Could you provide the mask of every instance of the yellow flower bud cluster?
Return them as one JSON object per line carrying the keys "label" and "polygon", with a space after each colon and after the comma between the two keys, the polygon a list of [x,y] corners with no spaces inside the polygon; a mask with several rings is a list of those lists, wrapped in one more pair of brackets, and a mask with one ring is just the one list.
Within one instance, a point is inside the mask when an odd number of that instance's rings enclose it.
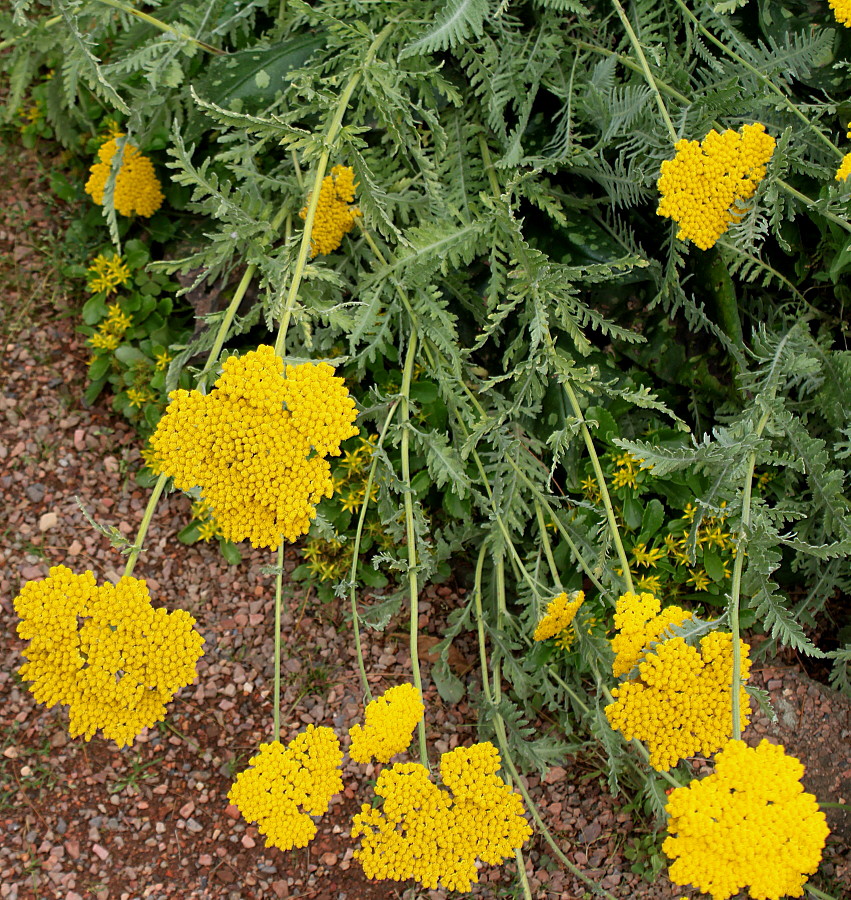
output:
{"label": "yellow flower bud cluster", "polygon": [[306,846],[316,833],[317,827],[311,816],[323,815],[328,809],[331,799],[343,789],[340,767],[343,756],[338,739],[331,728],[310,725],[285,747],[278,741],[261,744],[258,753],[249,760],[250,767],[238,775],[228,794],[229,801],[236,806],[247,821],[257,823],[259,832],[266,836],[266,847],[274,846],[284,850]]}
{"label": "yellow flower bud cluster", "polygon": [[125,576],[115,585],[108,583],[98,586],[91,571],[78,576],[65,566],[52,567],[46,580],[26,582],[13,604],[21,620],[17,627],[20,638],[31,641],[22,654],[27,661],[20,669],[21,678],[32,682],[31,690],[37,701],[52,706],[59,702],[70,706],[70,734],[90,739],[98,728],[121,747],[131,742],[140,732],[166,716],[165,706],[179,689],[194,681],[196,663],[202,652],[203,637],[194,629],[195,619],[184,610],[153,609],[145,581]]}
{"label": "yellow flower bud cluster", "polygon": [[[661,642],[639,665],[638,678],[623,683],[611,692],[616,701],[604,708],[611,727],[620,731],[627,740],[636,738],[647,743],[650,754],[650,764],[659,771],[667,770],[683,759],[700,753],[709,756],[723,746],[729,735],[732,718],[732,635],[727,632],[713,632],[701,639],[700,649],[687,644],[684,638],[678,637]],[[740,688],[740,724],[743,729],[748,723],[748,697],[744,688]],[[740,641],[742,656],[742,681],[749,675],[748,645]]]}
{"label": "yellow flower bud cluster", "polygon": [[367,705],[365,711],[365,726],[356,723],[349,731],[351,742],[349,754],[354,761],[363,764],[369,763],[373,757],[380,763],[387,763],[395,755],[408,749],[414,729],[423,718],[425,709],[416,686],[406,683],[391,688]]}
{"label": "yellow flower bud cluster", "polygon": [[[113,203],[116,211],[125,216],[136,214],[147,217],[153,215],[160,207],[164,199],[160,184],[151,161],[128,141],[124,146],[121,165],[114,182]],[[97,205],[104,205],[104,193],[111,169],[113,159],[118,150],[118,139],[124,135],[120,134],[101,145],[98,153],[99,161],[92,165],[85,189]]]}
{"label": "yellow flower bud cluster", "polygon": [[88,290],[93,293],[104,292],[108,294],[115,291],[117,287],[125,285],[131,277],[131,272],[120,255],[113,254],[110,258],[102,254],[98,254],[87,269],[89,275]]}
{"label": "yellow flower bud cluster", "polygon": [[674,219],[680,226],[676,237],[690,240],[703,250],[711,248],[729,226],[741,218],[742,210],[737,201],[750,199],[766,173],[766,166],[774,151],[776,142],[760,122],[743,126],[740,133],[729,129],[721,134],[712,129],[701,143],[684,139],[675,144],[675,159],[663,161],[657,186],[662,196],[657,211],[658,215]]}
{"label": "yellow flower bud cluster", "polygon": [[545,616],[539,621],[533,636],[534,641],[542,641],[560,634],[570,627],[577,612],[584,600],[584,592],[580,590],[569,595],[564,591],[549,602]]}
{"label": "yellow flower bud cluster", "polygon": [[691,613],[676,606],[667,607],[662,611],[660,601],[650,593],[639,594],[628,592],[618,597],[614,618],[615,627],[618,632],[611,642],[615,657],[613,665],[613,674],[617,677],[628,674],[638,662],[642,655],[644,648],[653,641],[657,640],[664,631],[673,625],[680,625],[691,617]]}
{"label": "yellow flower bud cluster", "polygon": [[359,431],[352,425],[357,413],[343,381],[329,364],[286,366],[270,346],[260,346],[257,350],[225,361],[222,373],[209,395],[181,390],[170,393],[170,403],[149,442],[156,457],[156,471],[171,475],[177,488],[186,491],[197,486],[210,506],[222,536],[231,541],[250,540],[254,547],[278,547],[282,536],[291,542],[308,531],[318,501],[333,494],[328,455],[339,455],[341,442]]}
{"label": "yellow flower bud cluster", "polygon": [[786,755],[783,747],[762,740],[756,749],[734,739],[716,756],[714,773],[671,792],[667,806],[669,837],[663,842],[663,850],[673,862],[669,868],[669,879],[679,885],[690,884],[711,895],[713,900],[726,900],[748,886],[750,896],[762,900],[779,900],[785,896],[800,897],[808,875],[816,872],[829,829],[814,795],[805,792],[800,781],[805,769],[796,758]]}
{"label": "yellow flower bud cluster", "polygon": [[449,890],[469,891],[472,883],[478,881],[477,859],[495,865],[514,853],[532,834],[525,817],[522,801],[496,774],[501,762],[497,749],[488,742],[443,753],[440,765],[441,778],[451,794],[431,783],[426,767],[416,763],[403,763],[381,770],[374,792],[384,800],[380,810],[364,804],[353,820],[352,837],[362,836],[361,847],[354,852],[367,877],[400,881],[412,878],[431,890],[440,885]]}
{"label": "yellow flower bud cluster", "polygon": [[851,26],[851,0],[828,0],[829,7],[832,9],[836,20],[847,28]]}
{"label": "yellow flower bud cluster", "polygon": [[[358,207],[348,205],[353,202],[356,186],[354,182],[354,173],[353,168],[339,165],[333,167],[331,175],[325,177],[321,186],[311,234],[311,256],[331,253],[339,247],[345,234],[352,230],[356,219],[362,215]],[[303,220],[307,216],[307,205],[298,213]]]}

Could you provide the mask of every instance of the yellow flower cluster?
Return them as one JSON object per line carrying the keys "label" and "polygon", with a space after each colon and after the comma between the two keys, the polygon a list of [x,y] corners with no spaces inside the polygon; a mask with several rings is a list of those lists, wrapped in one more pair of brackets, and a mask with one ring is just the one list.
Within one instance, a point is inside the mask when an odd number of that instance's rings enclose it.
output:
{"label": "yellow flower cluster", "polygon": [[[714,632],[702,638],[699,650],[678,637],[664,641],[640,663],[637,678],[623,683],[611,692],[616,701],[604,708],[611,727],[622,733],[627,741],[636,738],[648,744],[651,766],[661,771],[669,769],[683,759],[700,753],[709,756],[724,745],[729,736],[732,719],[731,687],[732,683],[732,634],[725,632]],[[741,728],[748,723],[748,697],[744,688],[740,688]],[[740,642],[742,654],[742,681],[746,680],[751,665],[747,657],[748,645]]]}
{"label": "yellow flower cluster", "polygon": [[838,22],[848,28],[851,27],[851,0],[828,0],[829,7],[832,9],[835,17]]}
{"label": "yellow flower cluster", "polygon": [[680,625],[691,617],[690,613],[676,606],[670,606],[661,611],[661,602],[654,596],[648,593],[637,594],[628,592],[618,597],[614,618],[615,627],[618,632],[611,642],[615,657],[613,665],[613,674],[617,677],[628,674],[639,660],[645,647],[650,643],[658,639],[666,629],[673,625]]}
{"label": "yellow flower cluster", "polygon": [[121,747],[129,743],[144,729],[165,717],[165,706],[179,689],[194,681],[196,663],[202,652],[203,637],[194,629],[195,619],[184,610],[153,609],[145,581],[125,576],[114,586],[109,583],[98,586],[91,571],[78,576],[65,566],[52,567],[46,580],[27,582],[14,602],[16,611],[21,620],[16,629],[22,639],[31,641],[22,654],[27,661],[20,669],[21,678],[32,682],[31,690],[37,701],[52,706],[59,702],[70,706],[70,734],[90,739],[98,728]]}
{"label": "yellow flower cluster", "polygon": [[282,536],[291,542],[306,532],[315,513],[315,504],[333,492],[327,455],[340,455],[340,442],[358,432],[352,424],[357,412],[343,382],[329,364],[286,366],[270,346],[260,346],[257,350],[225,361],[222,373],[209,395],[181,390],[170,393],[170,403],[149,442],[156,455],[156,471],[171,475],[177,488],[186,491],[197,485],[212,509],[221,534],[230,541],[250,540],[254,547],[278,547]]}
{"label": "yellow flower cluster", "polygon": [[98,254],[87,270],[89,274],[88,290],[93,293],[103,292],[110,293],[118,287],[125,285],[132,275],[120,255],[113,254],[110,258],[102,254]]}
{"label": "yellow flower cluster", "polygon": [[669,815],[668,836],[662,850],[674,861],[669,868],[669,879],[679,885],[691,884],[712,896],[712,900],[726,900],[749,885],[749,895],[760,900],[777,900],[785,896],[800,897],[808,875],[816,872],[829,829],[813,794],[805,793],[800,781],[805,769],[796,758],[786,755],[782,746],[763,741],[754,749],[739,741],[730,741],[716,757],[714,773],[671,792],[666,809]]}
{"label": "yellow flower cluster", "polygon": [[580,590],[569,595],[564,591],[549,602],[545,616],[538,622],[533,637],[534,641],[542,641],[559,634],[570,627],[580,606],[584,600],[584,592]]}
{"label": "yellow flower cluster", "polygon": [[[124,146],[121,165],[114,182],[113,201],[116,212],[126,216],[137,214],[148,217],[159,209],[164,199],[160,184],[151,161],[128,141]],[[124,135],[120,134],[103,143],[98,152],[99,161],[91,166],[89,178],[84,188],[97,205],[103,205],[105,188],[110,175],[113,158],[118,150],[118,139]]]}
{"label": "yellow flower cluster", "polygon": [[96,332],[89,338],[88,343],[94,350],[114,351],[120,343],[123,336],[132,323],[132,318],[121,310],[117,303],[109,304],[107,318],[100,323]]}
{"label": "yellow flower cluster", "polygon": [[[354,182],[354,173],[353,168],[339,165],[333,167],[331,175],[324,177],[320,190],[311,236],[311,256],[331,253],[340,246],[343,236],[353,229],[356,219],[363,214],[356,206],[349,206],[354,200],[356,186]],[[298,213],[303,220],[307,216],[307,205]]]}
{"label": "yellow flower cluster", "polygon": [[285,747],[278,741],[261,744],[258,753],[248,761],[251,767],[238,775],[228,794],[229,801],[236,806],[247,821],[257,823],[259,832],[266,837],[266,847],[274,846],[284,851],[297,847],[304,847],[315,836],[317,828],[311,816],[325,814],[333,796],[342,790],[342,777],[339,769],[343,756],[338,739],[331,728],[309,726]]}
{"label": "yellow flower cluster", "polygon": [[501,760],[497,749],[490,743],[480,743],[468,748],[458,748],[442,755],[440,766],[441,777],[451,795],[431,782],[426,768],[418,763],[397,764],[381,770],[374,792],[384,800],[380,810],[364,804],[353,820],[352,837],[363,836],[361,847],[354,852],[368,878],[399,880],[413,878],[426,888],[435,889],[440,884],[448,890],[469,891],[472,883],[478,881],[477,858],[488,864],[497,864],[515,852],[532,834],[525,817],[522,801],[497,775]]}
{"label": "yellow flower cluster", "polygon": [[351,742],[349,754],[354,761],[363,764],[369,763],[373,757],[380,763],[387,763],[395,755],[406,750],[410,743],[413,731],[424,715],[425,709],[417,689],[413,684],[405,683],[388,689],[383,695],[370,702],[365,709],[365,726],[355,724],[349,731]]}
{"label": "yellow flower cluster", "polygon": [[776,142],[760,122],[743,126],[740,133],[729,129],[721,134],[712,129],[702,142],[683,139],[675,143],[676,157],[663,162],[657,186],[662,196],[657,211],[658,215],[674,219],[680,226],[676,237],[692,240],[701,250],[711,248],[729,226],[741,218],[742,212],[737,202],[752,197],[760,181],[764,178],[767,164],[773,154]]}

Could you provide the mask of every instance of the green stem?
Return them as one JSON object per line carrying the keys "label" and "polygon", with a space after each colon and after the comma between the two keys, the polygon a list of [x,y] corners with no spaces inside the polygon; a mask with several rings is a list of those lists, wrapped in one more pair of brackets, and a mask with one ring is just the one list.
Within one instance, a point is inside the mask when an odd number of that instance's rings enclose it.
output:
{"label": "green stem", "polygon": [[280,698],[281,676],[281,618],[284,553],[285,541],[282,539],[277,552],[277,564],[275,594],[274,658],[273,712],[273,741],[280,741]]}
{"label": "green stem", "polygon": [[228,55],[222,50],[212,46],[150,15],[117,0],[98,0],[103,4],[134,16],[166,33],[170,33],[176,36],[189,41],[204,50],[215,55]]}
{"label": "green stem", "polygon": [[730,48],[707,29],[688,8],[682,0],[675,0],[675,2],[700,32],[711,42],[723,52],[738,63],[761,82],[765,88],[776,95],[790,111],[804,123],[830,150],[840,157],[844,156],[841,150],[807,118],[772,80]]}
{"label": "green stem", "polygon": [[[356,653],[360,677],[365,700],[368,704],[372,699],[372,694],[367,679],[362,651],[359,618],[356,593],[356,580],[361,538],[364,526],[373,481],[378,461],[378,454],[374,452],[366,483],[364,500],[360,512],[354,539],[352,561],[349,583],[349,593]],[[377,442],[376,450],[381,449],[390,424],[399,403],[397,399],[390,407]]]}
{"label": "green stem", "polygon": [[19,41],[27,38],[40,27],[46,28],[51,27],[62,21],[63,17],[59,15],[45,20],[34,27],[29,29],[21,34],[0,42],[0,50],[12,46]]}
{"label": "green stem", "polygon": [[554,558],[551,545],[547,531],[546,524],[541,504],[539,500],[535,497],[535,511],[545,555],[546,556],[553,580],[559,593],[563,590],[558,571]]}
{"label": "green stem", "polygon": [[[285,344],[287,328],[290,316],[294,307],[310,248],[311,236],[322,183],[326,172],[333,143],[340,129],[349,102],[362,76],[360,69],[352,75],[338,100],[333,116],[323,137],[323,150],[316,164],[312,187],[307,206],[302,237],[293,277],[289,290],[274,352],[281,356],[286,356]],[[363,66],[368,66],[394,26],[390,23],[377,36],[370,47],[364,60]]]}
{"label": "green stem", "polygon": [[641,44],[619,0],[611,0],[626,32],[640,65],[646,81],[656,99],[662,117],[670,134],[673,144],[679,139],[669,115],[663,99],[642,49]]}
{"label": "green stem", "polygon": [[157,504],[168,479],[168,475],[160,474],[150,496],[144,512],[142,521],[139,527],[134,544],[125,566],[124,577],[131,576],[139,555],[142,550],[145,537]]}
{"label": "green stem", "polygon": [[[404,365],[401,389],[401,456],[408,563],[408,575],[410,594],[409,646],[414,682],[421,699],[424,702],[418,650],[418,595],[419,591],[418,584],[416,542],[413,508],[413,492],[411,486],[409,442],[410,434],[410,412],[409,407],[410,389],[418,341],[416,328],[412,328]],[[424,719],[420,719],[418,726],[420,761],[424,766],[429,767]]]}
{"label": "green stem", "polygon": [[478,136],[478,141],[486,173],[488,177],[492,192],[495,198],[500,197],[500,187],[497,179],[489,150],[484,135],[480,133]]}
{"label": "green stem", "polygon": [[[811,208],[816,206],[816,202],[809,197],[794,188],[782,179],[775,179],[775,183],[779,186],[791,196],[796,198],[807,206]],[[815,213],[824,217],[845,229],[847,231],[851,232],[851,224],[844,219],[826,210],[815,208]]]}
{"label": "green stem", "polygon": [[613,508],[600,462],[595,449],[593,441],[575,394],[569,382],[565,381],[563,385],[574,414],[581,424],[581,431],[590,457],[597,481],[613,541],[622,567],[627,592],[634,592],[634,587],[625,551],[615,517]]}
{"label": "green stem", "polygon": [[[746,476],[743,493],[742,506],[741,532],[733,567],[729,613],[732,636],[732,648],[733,664],[731,690],[732,694],[732,739],[741,740],[741,718],[740,703],[741,681],[741,654],[739,616],[741,584],[747,536],[751,521],[751,509],[752,487],[756,455],[755,449],[749,455],[746,470]],[[755,433],[759,437],[767,424],[771,414],[766,410],[758,422]]]}
{"label": "green stem", "polygon": [[832,896],[806,883],[804,887],[810,895],[819,899],[817,900],[837,900]]}

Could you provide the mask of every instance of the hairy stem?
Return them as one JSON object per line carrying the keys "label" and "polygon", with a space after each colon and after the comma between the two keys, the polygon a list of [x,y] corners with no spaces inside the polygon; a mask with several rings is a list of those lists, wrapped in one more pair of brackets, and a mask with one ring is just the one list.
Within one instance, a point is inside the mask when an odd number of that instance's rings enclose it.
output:
{"label": "hairy stem", "polygon": [[98,0],[103,4],[134,16],[166,33],[170,33],[178,37],[189,41],[205,51],[215,55],[227,55],[225,51],[210,45],[148,14],[117,0]]}
{"label": "hairy stem", "polygon": [[[371,490],[378,461],[377,451],[373,455],[366,483],[364,500],[360,512],[354,539],[352,561],[349,582],[349,594],[352,617],[354,639],[359,672],[363,691],[366,703],[373,699],[367,679],[362,651],[359,616],[357,607],[356,586],[357,567],[359,559],[360,544],[370,497]],[[376,451],[381,448],[385,439],[391,421],[399,404],[397,399],[389,409],[377,442]]]}
{"label": "hairy stem", "polygon": [[806,195],[794,188],[782,179],[775,179],[775,183],[788,194],[811,208],[815,207],[814,212],[818,215],[822,216],[838,225],[847,231],[851,232],[851,223],[844,219],[826,210],[820,209],[816,207],[816,202]]}
{"label": "hairy stem", "polygon": [[281,614],[284,553],[285,541],[282,539],[277,552],[277,564],[275,594],[274,656],[273,710],[273,741],[280,741],[280,697],[281,675]]}
{"label": "hairy stem", "polygon": [[640,65],[646,81],[654,95],[662,117],[674,144],[679,138],[669,115],[655,78],[652,73],[638,38],[624,10],[620,0],[611,0],[623,25]]}
{"label": "hairy stem", "polygon": [[156,507],[168,479],[168,475],[160,474],[150,496],[144,512],[142,521],[139,527],[133,547],[127,561],[124,572],[124,576],[131,576],[139,555],[142,550],[145,537]]}
{"label": "hairy stem", "polygon": [[63,20],[63,15],[58,15],[42,21],[35,26],[31,28],[19,35],[0,42],[0,51],[17,43],[18,41],[23,40],[30,36],[38,28],[48,28],[57,24]]}
{"label": "hairy stem", "polygon": [[574,414],[581,424],[581,431],[588,451],[598,484],[613,542],[623,570],[623,575],[627,592],[634,592],[634,587],[625,551],[615,517],[613,508],[600,462],[594,446],[593,440],[584,418],[575,393],[570,383],[565,381],[563,385]]}
{"label": "hairy stem", "polygon": [[558,592],[563,590],[558,570],[554,558],[541,503],[537,497],[534,502],[537,521],[545,555],[549,565],[552,577]]}

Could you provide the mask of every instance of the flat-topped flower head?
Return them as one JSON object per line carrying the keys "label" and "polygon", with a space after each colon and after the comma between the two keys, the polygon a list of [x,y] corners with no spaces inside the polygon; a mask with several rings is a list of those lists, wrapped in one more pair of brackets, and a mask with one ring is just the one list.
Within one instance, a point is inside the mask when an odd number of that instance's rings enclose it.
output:
{"label": "flat-topped flower head", "polygon": [[380,771],[374,792],[384,800],[379,810],[365,803],[353,820],[351,837],[363,837],[355,855],[368,878],[403,881],[412,878],[427,888],[434,889],[440,885],[448,890],[469,891],[478,878],[477,860],[496,865],[511,855],[531,836],[531,829],[525,819],[522,800],[496,774],[500,765],[499,753],[493,745],[486,742],[467,748],[458,748],[442,755],[440,766],[441,777],[449,792],[431,782],[427,769],[418,763],[399,763]]}
{"label": "flat-topped flower head", "polygon": [[142,730],[165,718],[165,706],[179,689],[193,682],[203,639],[194,628],[194,617],[182,610],[153,609],[145,581],[125,576],[115,585],[108,583],[98,586],[91,571],[78,576],[64,566],[52,567],[46,580],[27,582],[14,602],[16,611],[21,620],[16,629],[21,638],[30,642],[22,654],[27,661],[20,669],[21,677],[32,683],[31,690],[38,702],[68,704],[70,713],[70,734],[90,739],[98,729],[121,747],[132,742]]}
{"label": "flat-topped flower head", "polygon": [[223,538],[233,541],[248,540],[256,547],[277,547],[283,537],[291,542],[308,531],[318,501],[332,494],[331,472],[326,456],[340,454],[340,442],[357,433],[355,406],[343,382],[328,363],[286,366],[270,346],[260,346],[257,350],[225,360],[222,373],[209,395],[181,390],[170,393],[170,403],[149,442],[155,456],[156,471],[172,476],[176,488],[186,491],[198,486],[213,515]]}
{"label": "flat-topped flower head", "polygon": [[315,836],[317,827],[311,816],[319,816],[327,812],[332,798],[343,789],[340,767],[343,755],[338,739],[331,728],[310,725],[285,747],[278,741],[261,744],[258,753],[248,761],[250,767],[238,775],[228,794],[229,801],[237,806],[246,820],[258,824],[258,831],[266,837],[266,847],[274,846],[284,851],[297,847],[304,847]]}
{"label": "flat-topped flower head", "polygon": [[617,598],[614,622],[617,633],[611,642],[615,657],[613,664],[613,674],[618,677],[629,673],[640,659],[645,648],[651,642],[657,640],[664,631],[673,625],[680,625],[693,615],[677,606],[667,607],[662,611],[660,600],[650,593],[639,594],[628,592]]}
{"label": "flat-topped flower head", "polygon": [[[332,173],[324,178],[320,190],[311,236],[311,256],[331,253],[340,246],[343,236],[353,229],[357,217],[362,215],[358,207],[350,205],[354,200],[356,186],[354,182],[354,173],[353,168],[339,165],[332,168]],[[307,216],[307,205],[298,213],[303,220]]]}
{"label": "flat-topped flower head", "polygon": [[847,28],[851,27],[851,0],[828,0],[829,6],[833,12],[837,22],[843,25]]}
{"label": "flat-topped flower head", "polygon": [[713,246],[721,235],[742,216],[741,202],[752,197],[760,181],[765,177],[767,164],[775,150],[776,140],[766,132],[761,122],[742,126],[740,131],[727,130],[720,134],[712,129],[701,142],[682,139],[675,144],[675,159],[663,161],[657,187],[662,196],[657,211],[658,215],[674,219],[679,227],[676,237],[690,240],[703,250]]}
{"label": "flat-topped flower head", "polygon": [[796,758],[786,755],[783,747],[764,740],[754,749],[739,741],[729,741],[715,759],[715,773],[670,792],[667,808],[669,837],[663,842],[663,851],[672,861],[668,875],[676,885],[690,884],[717,900],[726,900],[744,889],[755,900],[779,900],[784,897],[801,897],[808,877],[817,870],[829,829],[814,795],[805,792],[800,780],[805,768]]}
{"label": "flat-topped flower head", "polygon": [[[113,204],[116,211],[125,216],[136,214],[147,217],[153,215],[160,207],[164,199],[160,184],[150,160],[128,141],[124,146],[119,170],[114,180]],[[97,205],[103,205],[105,189],[110,175],[113,159],[118,151],[118,139],[124,136],[120,134],[103,143],[98,152],[99,161],[92,165],[85,189]]]}
{"label": "flat-topped flower head", "polygon": [[[626,741],[636,738],[646,743],[650,752],[650,764],[659,771],[667,770],[683,759],[699,754],[707,757],[724,745],[729,736],[732,719],[732,634],[725,632],[712,632],[700,640],[700,648],[688,645],[683,637],[674,637],[659,644],[638,664],[638,677],[621,684],[611,692],[616,701],[604,708],[611,727],[622,733]],[[740,687],[740,726],[747,726],[749,705],[746,691]],[[740,641],[742,656],[742,681],[747,679],[749,672],[748,645]]]}
{"label": "flat-topped flower head", "polygon": [[414,730],[423,717],[425,708],[414,684],[406,683],[389,689],[381,696],[370,702],[365,709],[365,726],[355,724],[349,731],[351,742],[348,755],[355,761],[364,765],[374,758],[381,763],[387,763],[392,757],[408,748]]}
{"label": "flat-topped flower head", "polygon": [[546,612],[537,625],[533,637],[535,641],[542,641],[560,634],[571,626],[578,610],[584,600],[584,592],[580,590],[569,594],[562,592],[549,602]]}

